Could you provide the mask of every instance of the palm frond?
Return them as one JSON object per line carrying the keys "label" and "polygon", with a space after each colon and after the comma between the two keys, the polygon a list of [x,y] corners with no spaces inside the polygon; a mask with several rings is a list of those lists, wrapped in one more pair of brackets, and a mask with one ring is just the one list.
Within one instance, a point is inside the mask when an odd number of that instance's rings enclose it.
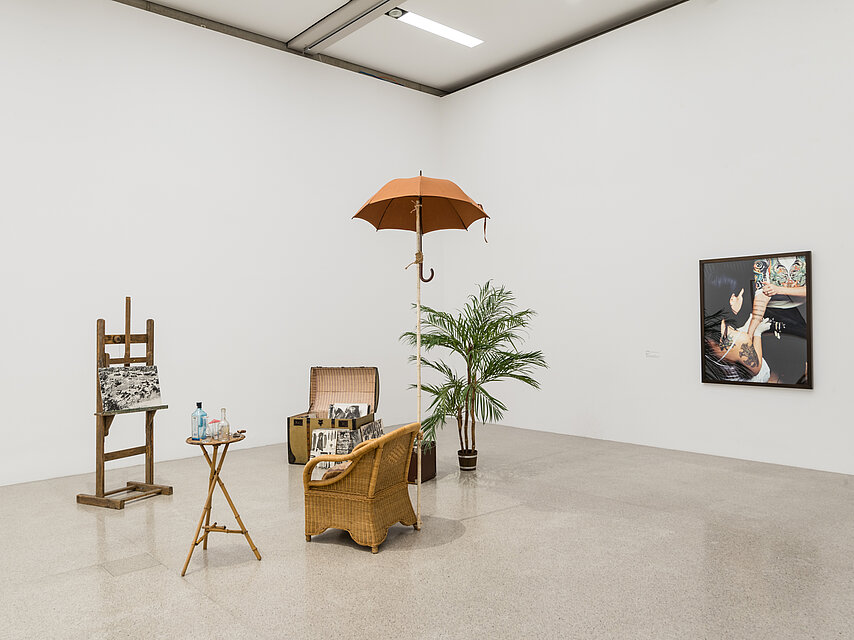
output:
{"label": "palm frond", "polygon": [[[474,421],[493,422],[501,420],[508,407],[488,391],[487,385],[500,381],[515,380],[538,389],[540,385],[534,376],[537,369],[548,366],[541,351],[522,351],[528,329],[535,312],[530,309],[517,310],[515,295],[503,286],[494,286],[490,280],[479,286],[477,292],[469,296],[461,309],[454,313],[443,312],[423,305],[421,344],[425,353],[438,349],[457,356],[462,363],[462,375],[444,360],[421,356],[423,367],[438,373],[440,383],[422,385],[422,389],[432,398],[427,410],[430,415],[421,423],[426,433],[435,438],[435,429],[445,424],[448,419],[471,411],[471,421],[466,424],[466,429],[474,429]],[[417,333],[409,331],[400,336],[400,340],[413,347],[417,344]]]}

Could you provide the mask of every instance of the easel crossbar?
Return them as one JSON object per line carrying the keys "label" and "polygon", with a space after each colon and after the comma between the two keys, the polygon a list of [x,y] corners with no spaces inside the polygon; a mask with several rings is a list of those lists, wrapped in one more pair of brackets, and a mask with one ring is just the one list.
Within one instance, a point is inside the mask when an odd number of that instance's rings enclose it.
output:
{"label": "easel crossbar", "polygon": [[[123,509],[126,503],[158,495],[170,495],[174,492],[171,486],[144,483],[140,482],[128,482],[127,486],[107,491],[102,495],[78,494],[77,499],[78,504],[82,504],[115,509]],[[113,497],[123,493],[131,494],[124,497]]]}
{"label": "easel crossbar", "polygon": [[147,449],[145,445],[111,452],[106,452],[104,455],[104,461],[110,461],[138,455],[143,455],[147,453]]}
{"label": "easel crossbar", "polygon": [[[104,337],[105,344],[125,344],[125,334],[106,334]],[[129,342],[133,344],[142,344],[147,342],[148,338],[148,334],[130,334],[130,338]]]}
{"label": "easel crossbar", "polygon": [[126,364],[147,364],[148,360],[147,356],[140,356],[136,357],[109,357],[107,364],[111,365]]}

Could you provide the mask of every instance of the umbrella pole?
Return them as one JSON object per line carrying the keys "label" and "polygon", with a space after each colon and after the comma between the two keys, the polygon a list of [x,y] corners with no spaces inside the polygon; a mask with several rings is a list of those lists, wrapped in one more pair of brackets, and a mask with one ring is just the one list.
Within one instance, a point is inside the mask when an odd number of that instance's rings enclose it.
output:
{"label": "umbrella pole", "polygon": [[423,260],[422,249],[422,237],[421,214],[422,201],[419,197],[416,207],[416,236],[417,240],[416,261],[419,265],[416,269],[417,293],[416,298],[417,308],[417,416],[419,427],[417,438],[417,493],[416,530],[420,530],[422,526],[421,513],[422,445],[423,434],[421,430],[421,353],[421,269],[420,264]]}

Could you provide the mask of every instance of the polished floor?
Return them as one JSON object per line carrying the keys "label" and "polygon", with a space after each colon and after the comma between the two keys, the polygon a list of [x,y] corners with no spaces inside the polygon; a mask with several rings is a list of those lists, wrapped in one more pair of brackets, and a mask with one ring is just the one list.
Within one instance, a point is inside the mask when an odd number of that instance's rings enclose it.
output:
{"label": "polished floor", "polygon": [[[502,427],[482,427],[478,471],[462,473],[456,469],[454,429],[441,434],[438,478],[423,486],[423,531],[396,525],[376,556],[351,542],[346,534],[331,530],[306,544],[303,533],[302,467],[287,465],[284,445],[231,450],[222,475],[263,558],[258,563],[241,535],[213,536],[208,550],[197,549],[184,579],[180,573],[205,496],[208,469],[202,457],[157,464],[157,481],[175,486],[175,494],[130,504],[121,512],[76,505],[75,493],[93,491],[93,474],[0,487],[0,638],[516,638],[715,639],[854,638],[854,477]],[[108,485],[116,486],[139,475],[139,467],[108,472]],[[213,520],[234,525],[225,501],[217,494]]]}

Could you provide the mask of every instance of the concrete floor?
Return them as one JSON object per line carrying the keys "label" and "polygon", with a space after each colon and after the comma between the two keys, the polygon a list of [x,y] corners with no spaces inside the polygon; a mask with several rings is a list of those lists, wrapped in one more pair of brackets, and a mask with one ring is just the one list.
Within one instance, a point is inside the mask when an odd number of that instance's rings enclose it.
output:
{"label": "concrete floor", "polygon": [[[93,491],[93,474],[1,487],[0,638],[460,638],[739,638],[854,638],[854,481],[848,476],[501,427],[481,427],[479,471],[460,474],[455,461],[455,429],[440,434],[439,477],[423,486],[424,530],[396,525],[376,556],[354,544],[344,532],[329,531],[306,544],[303,531],[302,467],[287,465],[284,445],[232,449],[222,475],[263,559],[256,561],[242,535],[212,536],[208,551],[197,548],[185,579],[179,576],[204,499],[208,469],[202,457],[157,464],[157,482],[174,485],[175,495],[131,503],[122,512],[76,505],[74,494]],[[139,467],[108,472],[108,485],[117,486],[140,475]],[[227,505],[218,492],[212,519],[233,525]]]}

